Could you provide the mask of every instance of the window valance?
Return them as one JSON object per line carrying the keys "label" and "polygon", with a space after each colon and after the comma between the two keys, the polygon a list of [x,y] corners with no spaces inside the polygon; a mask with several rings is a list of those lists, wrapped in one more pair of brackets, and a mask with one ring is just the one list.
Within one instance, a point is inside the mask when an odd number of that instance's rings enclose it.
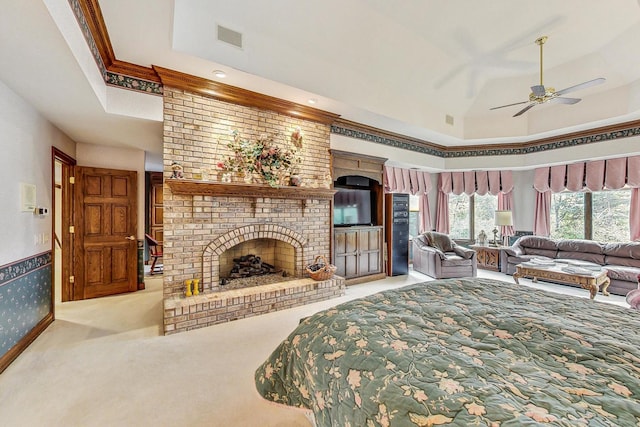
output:
{"label": "window valance", "polygon": [[640,156],[593,161],[539,168],[535,169],[534,188],[540,192],[545,192],[550,190],[555,193],[567,190],[576,192],[585,190],[592,191],[600,191],[605,189],[614,190],[620,189],[627,185],[634,188],[640,187]]}
{"label": "window valance", "polygon": [[440,173],[439,190],[446,194],[452,194],[459,195],[463,193],[470,195],[475,193],[482,196],[488,194],[496,195],[499,193],[508,193],[513,190],[513,184],[512,171],[470,171],[466,172],[444,172]]}
{"label": "window valance", "polygon": [[406,193],[414,195],[424,194],[428,194],[432,188],[431,177],[429,172],[420,171],[416,170],[389,166],[384,166],[385,173],[384,182],[385,192],[395,192]]}

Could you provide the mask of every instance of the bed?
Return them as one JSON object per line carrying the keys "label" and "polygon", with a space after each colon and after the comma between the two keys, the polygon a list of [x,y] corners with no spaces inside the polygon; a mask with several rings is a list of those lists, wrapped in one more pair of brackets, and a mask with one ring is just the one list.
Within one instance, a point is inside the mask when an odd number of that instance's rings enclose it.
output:
{"label": "bed", "polygon": [[383,292],[345,303],[306,318],[255,372],[255,382],[259,393],[267,400],[312,411],[317,426],[426,426],[443,425],[518,426],[543,424],[574,426],[640,426],[640,313],[634,310],[588,299],[556,294],[490,279],[464,278],[432,281]]}

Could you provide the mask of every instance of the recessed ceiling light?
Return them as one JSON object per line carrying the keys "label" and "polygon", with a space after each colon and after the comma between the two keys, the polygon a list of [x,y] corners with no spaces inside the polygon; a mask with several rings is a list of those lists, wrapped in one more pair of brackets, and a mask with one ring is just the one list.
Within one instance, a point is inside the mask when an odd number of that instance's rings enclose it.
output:
{"label": "recessed ceiling light", "polygon": [[308,99],[308,103],[311,104],[315,104],[317,103],[317,99],[313,98],[309,98],[311,99]]}
{"label": "recessed ceiling light", "polygon": [[216,77],[220,78],[224,78],[226,77],[226,73],[224,71],[220,70],[214,70],[213,73]]}

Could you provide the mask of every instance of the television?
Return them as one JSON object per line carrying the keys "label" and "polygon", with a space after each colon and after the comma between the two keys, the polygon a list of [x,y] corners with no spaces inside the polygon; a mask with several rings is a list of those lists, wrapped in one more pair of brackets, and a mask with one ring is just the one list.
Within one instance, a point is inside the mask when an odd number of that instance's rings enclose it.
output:
{"label": "television", "polygon": [[334,196],[334,226],[372,225],[372,205],[373,193],[368,189],[337,188],[337,191]]}

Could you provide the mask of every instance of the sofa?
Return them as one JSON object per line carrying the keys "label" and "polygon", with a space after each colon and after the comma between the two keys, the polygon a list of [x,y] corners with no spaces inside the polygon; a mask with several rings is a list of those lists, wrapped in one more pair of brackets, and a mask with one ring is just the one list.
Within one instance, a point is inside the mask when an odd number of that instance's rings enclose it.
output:
{"label": "sofa", "polygon": [[418,236],[413,239],[413,269],[436,279],[447,278],[472,277],[476,277],[477,273],[477,255],[475,251],[456,244],[448,235],[436,232],[427,232]]}
{"label": "sofa", "polygon": [[568,239],[554,239],[538,236],[525,236],[518,239],[512,246],[500,250],[500,269],[502,273],[512,275],[516,270],[516,265],[534,258],[576,260],[585,261],[601,265],[606,271],[611,283],[607,290],[611,293],[624,296],[630,291],[638,288],[638,274],[640,274],[640,242],[602,243],[590,240]]}

